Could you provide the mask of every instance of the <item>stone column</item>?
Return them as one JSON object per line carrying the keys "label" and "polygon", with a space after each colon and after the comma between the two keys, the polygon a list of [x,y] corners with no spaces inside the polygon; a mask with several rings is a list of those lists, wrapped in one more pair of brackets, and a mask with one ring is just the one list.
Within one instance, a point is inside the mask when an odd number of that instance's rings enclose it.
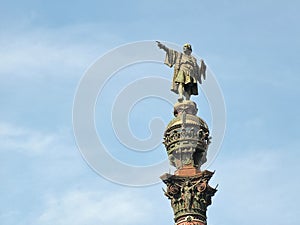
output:
{"label": "stone column", "polygon": [[208,183],[214,173],[206,170],[201,171],[201,167],[206,161],[207,150],[210,142],[209,130],[206,123],[201,118],[196,115],[198,111],[196,105],[193,101],[183,101],[174,105],[174,114],[175,118],[168,124],[164,134],[164,144],[166,148],[170,163],[173,166],[177,168],[174,175],[167,173],[161,176],[162,181],[167,185],[167,189],[165,191],[165,195],[170,199],[174,214],[175,225],[205,225],[207,220],[206,214],[207,208],[211,203],[211,198],[218,191],[214,188],[210,187]]}

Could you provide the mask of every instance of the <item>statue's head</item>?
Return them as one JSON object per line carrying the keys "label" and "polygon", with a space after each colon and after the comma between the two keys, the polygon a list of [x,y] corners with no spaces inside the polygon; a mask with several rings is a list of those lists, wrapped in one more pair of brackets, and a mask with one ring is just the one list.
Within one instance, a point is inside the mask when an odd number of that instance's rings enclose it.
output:
{"label": "statue's head", "polygon": [[192,50],[192,48],[191,44],[187,43],[185,44],[184,44],[183,48],[183,52],[186,54],[191,54]]}

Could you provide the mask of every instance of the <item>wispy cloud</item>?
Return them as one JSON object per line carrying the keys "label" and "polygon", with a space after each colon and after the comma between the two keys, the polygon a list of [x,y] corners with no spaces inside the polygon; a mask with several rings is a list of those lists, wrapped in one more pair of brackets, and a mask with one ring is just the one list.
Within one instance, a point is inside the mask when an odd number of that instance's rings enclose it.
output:
{"label": "wispy cloud", "polygon": [[84,71],[91,61],[95,60],[99,53],[105,51],[107,47],[103,44],[108,40],[112,40],[119,41],[118,37],[111,34],[107,31],[104,31],[99,24],[79,24],[71,26],[50,28],[34,28],[22,29],[18,31],[7,31],[0,39],[0,77],[15,75],[27,78],[39,76],[45,76],[49,74],[60,77],[63,75],[74,76],[74,72]]}
{"label": "wispy cloud", "polygon": [[35,224],[44,225],[50,225],[54,224],[59,225],[71,224],[76,225],[83,225],[90,224],[88,225],[108,224],[112,223],[118,225],[140,224],[142,220],[147,220],[148,216],[152,216],[150,212],[147,216],[150,207],[149,203],[144,199],[132,193],[122,191],[118,193],[106,193],[99,191],[71,191],[60,197],[56,196],[48,197],[45,209],[37,219]]}
{"label": "wispy cloud", "polygon": [[49,150],[57,148],[62,148],[64,144],[63,143],[61,136],[66,135],[61,133],[58,134],[41,132],[37,130],[27,128],[4,122],[0,122],[0,147],[1,145],[0,151],[4,152],[7,151],[25,154],[28,155],[39,155],[43,153],[47,153]]}

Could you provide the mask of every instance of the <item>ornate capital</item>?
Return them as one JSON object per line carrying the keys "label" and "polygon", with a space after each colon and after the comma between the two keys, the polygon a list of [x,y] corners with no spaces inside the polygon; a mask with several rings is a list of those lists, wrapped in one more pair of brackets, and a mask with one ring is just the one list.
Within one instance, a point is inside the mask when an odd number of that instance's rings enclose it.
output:
{"label": "ornate capital", "polygon": [[217,190],[209,186],[208,183],[213,174],[214,173],[206,170],[195,176],[191,177],[178,176],[169,174],[164,174],[161,178],[167,186],[167,190],[164,190],[165,194],[171,201],[171,205],[173,209],[175,218],[175,222],[180,222],[184,218],[188,216],[192,216],[200,221],[205,222],[206,220],[206,211],[208,206],[212,203],[211,199]]}

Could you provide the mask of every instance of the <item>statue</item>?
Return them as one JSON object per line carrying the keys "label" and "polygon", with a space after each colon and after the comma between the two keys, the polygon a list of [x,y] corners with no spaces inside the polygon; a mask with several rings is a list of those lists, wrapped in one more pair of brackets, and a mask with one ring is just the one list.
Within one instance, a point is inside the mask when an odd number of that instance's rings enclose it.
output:
{"label": "statue", "polygon": [[193,193],[192,190],[195,187],[188,181],[186,181],[183,185],[181,189],[182,197],[185,203],[185,207],[186,209],[190,209],[191,206]]}
{"label": "statue", "polygon": [[206,66],[202,58],[200,61],[200,67],[197,63],[197,59],[191,55],[192,51],[192,48],[190,44],[185,44],[183,47],[183,53],[168,48],[164,45],[158,41],[157,42],[158,47],[166,52],[166,57],[164,63],[170,67],[174,66],[174,72],[172,86],[171,90],[177,94],[179,94],[178,101],[181,102],[185,99],[186,100],[190,100],[190,95],[198,95],[197,80],[201,85],[202,81],[202,77],[204,80],[206,77]]}
{"label": "statue", "polygon": [[199,181],[194,184],[193,184],[189,181],[185,181],[181,188],[182,198],[184,200],[185,204],[185,209],[191,209],[192,205],[192,199],[194,196],[194,187],[199,184],[200,180]]}

